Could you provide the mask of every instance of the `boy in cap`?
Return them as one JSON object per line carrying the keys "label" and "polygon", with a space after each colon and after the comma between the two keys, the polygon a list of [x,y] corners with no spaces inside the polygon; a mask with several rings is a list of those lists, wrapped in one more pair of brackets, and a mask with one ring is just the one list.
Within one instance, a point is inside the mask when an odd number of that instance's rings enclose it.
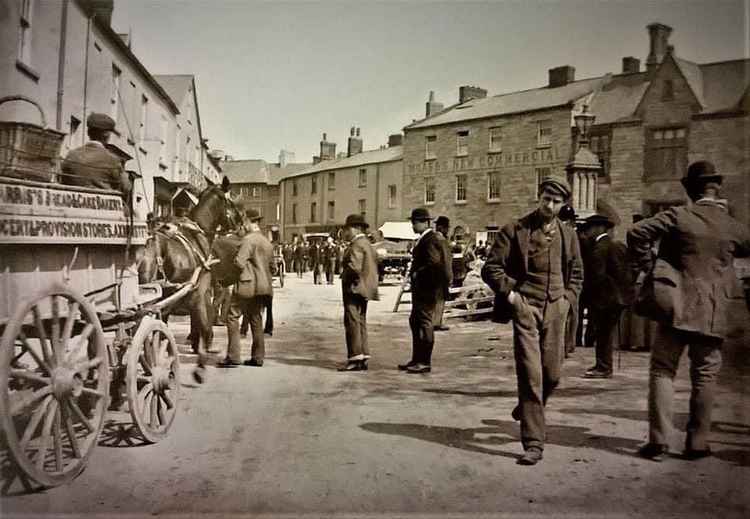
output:
{"label": "boy in cap", "polygon": [[570,306],[576,304],[581,289],[583,273],[578,239],[571,227],[560,222],[557,214],[570,197],[571,190],[567,181],[562,177],[551,176],[543,179],[539,189],[539,205],[533,212],[505,226],[498,235],[482,270],[482,277],[496,293],[495,309],[496,319],[502,322],[513,321],[515,359],[519,402],[512,414],[513,418],[521,421],[521,434],[524,454],[517,462],[523,465],[533,465],[541,460],[546,436],[544,406],[559,381],[564,348],[566,318]]}
{"label": "boy in cap", "polygon": [[659,240],[657,257],[652,270],[653,297],[638,302],[638,313],[659,322],[652,348],[649,377],[649,442],[638,451],[641,456],[659,462],[668,450],[669,436],[672,426],[673,383],[682,353],[687,346],[692,388],[684,457],[693,460],[711,455],[708,440],[717,379],[722,363],[721,346],[728,330],[727,314],[729,299],[738,286],[732,263],[733,258],[750,256],[750,234],[745,226],[730,216],[724,199],[719,196],[722,177],[709,161],[699,161],[690,165],[682,182],[693,205],[673,207],[637,223],[627,234],[628,248],[644,271],[651,269],[651,246]]}
{"label": "boy in cap", "polygon": [[439,238],[430,226],[431,216],[426,208],[415,208],[411,214],[412,229],[419,236],[412,250],[410,277],[412,300],[411,312],[409,320],[413,341],[412,359],[407,363],[398,365],[399,370],[414,374],[431,372],[431,359],[434,343],[433,318],[437,301],[447,282],[442,246]]}
{"label": "boy in cap", "polygon": [[123,193],[124,198],[129,196],[132,186],[128,175],[125,171],[120,160],[106,149],[111,133],[115,128],[115,121],[106,114],[96,113],[91,113],[87,119],[87,132],[90,139],[84,146],[71,150],[63,161],[61,179],[62,184],[118,190]]}

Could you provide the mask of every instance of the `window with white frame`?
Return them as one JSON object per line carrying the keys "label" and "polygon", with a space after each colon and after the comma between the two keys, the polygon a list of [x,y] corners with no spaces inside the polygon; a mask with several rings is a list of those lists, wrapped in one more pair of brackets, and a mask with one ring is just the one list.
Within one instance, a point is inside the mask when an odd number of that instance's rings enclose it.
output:
{"label": "window with white frame", "polygon": [[467,178],[467,174],[460,174],[456,175],[456,179],[455,198],[456,202],[466,202],[466,198]]}
{"label": "window with white frame", "polygon": [[535,193],[538,197],[540,187],[543,179],[551,175],[551,167],[540,167],[535,169]]}
{"label": "window with white frame", "polygon": [[112,64],[111,104],[110,115],[116,124],[118,121],[119,114],[120,88],[121,78],[122,74],[120,69],[114,64]]}
{"label": "window with white frame", "polygon": [[293,204],[292,205],[292,223],[297,223],[297,204],[295,203]]}
{"label": "window with white frame", "polygon": [[257,186],[253,186],[252,189],[251,196],[254,198],[259,198],[260,196],[260,188]]}
{"label": "window with white frame", "polygon": [[437,136],[434,135],[425,137],[425,159],[427,160],[436,158],[436,152]]}
{"label": "window with white frame", "polygon": [[397,185],[392,184],[388,186],[388,208],[391,209],[395,208],[397,205]]}
{"label": "window with white frame", "polygon": [[34,0],[20,0],[20,22],[18,36],[18,53],[17,60],[26,65],[31,65],[32,35],[32,17],[34,4]]}
{"label": "window with white frame", "polygon": [[488,201],[496,201],[500,199],[500,173],[496,171],[494,172],[489,172],[487,180],[487,197]]}
{"label": "window with white frame", "polygon": [[469,131],[467,130],[457,131],[457,143],[456,156],[463,156],[468,155],[468,145]]}
{"label": "window with white frame", "polygon": [[498,152],[502,151],[502,140],[503,136],[501,127],[494,127],[489,129],[489,152]]}
{"label": "window with white frame", "polygon": [[310,208],[310,222],[316,222],[317,218],[317,204],[316,202],[312,202]]}
{"label": "window with white frame", "polygon": [[435,179],[433,176],[424,177],[424,198],[425,204],[433,204],[435,201]]}
{"label": "window with white frame", "polygon": [[360,169],[359,170],[359,187],[366,187],[367,185],[367,172],[366,168],[362,168]]}
{"label": "window with white frame", "polygon": [[359,199],[358,202],[359,213],[364,217],[366,214],[367,208],[366,199]]}
{"label": "window with white frame", "polygon": [[336,178],[335,176],[335,172],[329,172],[328,175],[328,190],[335,190],[335,182]]}
{"label": "window with white frame", "polygon": [[145,142],[147,133],[148,115],[148,105],[149,99],[145,96],[141,96],[141,109],[140,116],[139,139],[139,144],[141,147],[145,147]]}
{"label": "window with white frame", "polygon": [[329,220],[334,220],[335,218],[335,201],[329,201],[328,204],[328,215],[327,215]]}
{"label": "window with white frame", "polygon": [[293,180],[292,183],[292,196],[297,196],[298,194],[298,187],[297,180]]}
{"label": "window with white frame", "polygon": [[311,178],[311,194],[316,194],[317,192],[317,176],[313,175]]}
{"label": "window with white frame", "polygon": [[541,120],[537,122],[537,146],[542,147],[546,147],[551,145],[552,127],[551,120]]}

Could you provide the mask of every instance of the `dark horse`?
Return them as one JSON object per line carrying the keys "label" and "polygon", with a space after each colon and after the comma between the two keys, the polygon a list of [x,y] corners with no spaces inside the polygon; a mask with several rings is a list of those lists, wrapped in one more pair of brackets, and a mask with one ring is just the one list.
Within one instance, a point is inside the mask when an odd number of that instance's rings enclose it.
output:
{"label": "dark horse", "polygon": [[217,230],[233,230],[242,223],[238,210],[226,195],[229,189],[229,180],[225,177],[221,186],[210,186],[201,193],[198,204],[190,211],[188,218],[173,218],[167,223],[157,228],[147,242],[144,253],[139,265],[139,283],[150,283],[162,278],[172,284],[178,284],[190,281],[197,268],[201,268],[195,289],[173,307],[166,310],[165,314],[190,315],[191,343],[194,352],[198,353],[198,365],[194,373],[195,381],[202,382],[204,378],[204,368],[213,336],[214,307],[212,300],[212,274],[207,262],[211,256],[210,252]]}

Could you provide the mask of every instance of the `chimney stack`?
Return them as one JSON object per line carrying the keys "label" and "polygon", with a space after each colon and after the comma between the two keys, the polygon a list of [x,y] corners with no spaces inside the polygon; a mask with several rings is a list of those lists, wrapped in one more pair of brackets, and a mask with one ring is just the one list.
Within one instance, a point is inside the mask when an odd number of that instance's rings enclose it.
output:
{"label": "chimney stack", "polygon": [[360,128],[351,127],[350,133],[350,137],[348,139],[346,156],[350,157],[359,153],[363,152],[363,141],[360,137]]}
{"label": "chimney stack", "polygon": [[548,77],[549,79],[548,84],[549,88],[554,88],[564,86],[571,82],[575,81],[575,68],[569,65],[565,65],[554,68],[548,70]]}
{"label": "chimney stack", "polygon": [[622,74],[631,74],[640,72],[640,60],[634,57],[631,56],[627,57],[622,57]]}
{"label": "chimney stack", "polygon": [[327,134],[323,133],[322,137],[322,141],[320,143],[320,153],[319,160],[322,161],[327,160],[331,160],[336,158],[336,144],[331,142],[327,142]]}
{"label": "chimney stack", "polygon": [[459,89],[459,104],[462,104],[468,101],[475,99],[481,99],[487,97],[487,90],[474,86],[470,86],[461,86]]}
{"label": "chimney stack", "polygon": [[649,54],[646,61],[646,67],[648,72],[653,72],[657,67],[661,63],[668,51],[668,41],[672,31],[672,28],[666,25],[658,23],[653,23],[647,26],[649,34],[650,46]]}
{"label": "chimney stack", "polygon": [[391,134],[388,139],[388,147],[398,146],[403,144],[403,135],[400,133],[396,134]]}
{"label": "chimney stack", "polygon": [[435,101],[434,98],[434,91],[430,91],[428,101],[426,105],[425,117],[429,117],[443,110],[444,109],[444,105]]}

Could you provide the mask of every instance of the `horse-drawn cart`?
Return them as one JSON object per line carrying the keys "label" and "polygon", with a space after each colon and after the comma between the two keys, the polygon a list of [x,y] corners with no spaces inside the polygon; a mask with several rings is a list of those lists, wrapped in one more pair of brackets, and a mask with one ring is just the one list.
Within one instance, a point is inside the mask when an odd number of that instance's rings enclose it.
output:
{"label": "horse-drawn cart", "polygon": [[192,290],[190,281],[165,299],[158,285],[139,285],[135,257],[147,239],[146,223],[128,221],[120,194],[114,191],[64,186],[0,176],[0,415],[3,445],[20,474],[48,487],[68,482],[84,469],[102,428],[110,397],[127,400],[134,424],[145,440],[155,442],[167,435],[178,409],[180,383],[178,351],[173,335],[160,318],[162,313]]}

